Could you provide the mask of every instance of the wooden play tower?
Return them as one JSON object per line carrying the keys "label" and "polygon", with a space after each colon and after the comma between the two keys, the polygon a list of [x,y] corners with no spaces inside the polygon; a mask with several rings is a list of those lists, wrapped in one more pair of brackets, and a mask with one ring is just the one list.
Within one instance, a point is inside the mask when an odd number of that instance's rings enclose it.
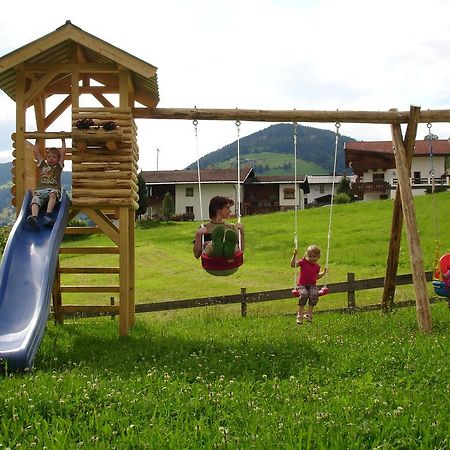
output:
{"label": "wooden play tower", "polygon": [[[138,206],[137,181],[138,159],[137,131],[132,111],[136,102],[145,107],[154,108],[158,102],[158,91],[155,67],[87,33],[67,21],[63,26],[0,59],[0,86],[16,103],[16,131],[13,135],[13,170],[12,203],[19,212],[26,191],[35,187],[38,175],[29,139],[39,139],[42,154],[46,146],[60,146],[59,141],[45,142],[63,137],[72,139],[72,148],[68,149],[67,160],[72,160],[72,203],[70,219],[82,212],[95,223],[94,227],[66,228],[66,234],[103,233],[110,239],[112,245],[101,247],[63,247],[59,254],[118,254],[118,264],[114,267],[64,267],[62,263],[58,264],[53,291],[53,306],[57,321],[62,323],[65,312],[112,312],[119,313],[119,334],[126,335],[134,322],[135,288],[135,211]],[[63,306],[62,295],[67,292],[103,293],[118,296],[119,305]],[[66,286],[61,283],[61,274],[115,274],[118,282],[112,285]],[[62,114],[71,114],[71,129],[66,131],[48,131]],[[29,131],[27,110],[34,106],[35,129]],[[50,107],[52,100],[58,97],[57,104]]]}

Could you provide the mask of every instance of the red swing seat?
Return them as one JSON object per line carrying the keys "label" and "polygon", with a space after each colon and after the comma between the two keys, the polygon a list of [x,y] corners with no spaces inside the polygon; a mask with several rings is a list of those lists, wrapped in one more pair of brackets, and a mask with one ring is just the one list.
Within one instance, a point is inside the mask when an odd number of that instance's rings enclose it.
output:
{"label": "red swing seat", "polygon": [[219,276],[227,276],[235,273],[238,269],[243,263],[243,253],[241,250],[237,250],[232,258],[220,257],[213,257],[202,253],[201,258],[202,266],[206,271],[212,275]]}
{"label": "red swing seat", "polygon": [[448,287],[447,283],[443,279],[442,274],[447,272],[447,271],[450,266],[450,254],[444,254],[439,260],[439,265],[435,268],[434,277],[432,282],[436,295],[443,297],[448,297]]}

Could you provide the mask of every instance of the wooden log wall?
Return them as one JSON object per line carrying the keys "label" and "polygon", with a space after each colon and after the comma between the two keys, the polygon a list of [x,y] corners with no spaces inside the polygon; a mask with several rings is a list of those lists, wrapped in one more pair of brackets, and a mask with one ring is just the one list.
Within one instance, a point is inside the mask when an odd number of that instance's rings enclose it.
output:
{"label": "wooden log wall", "polygon": [[[131,108],[100,108],[72,108],[72,133],[73,143],[72,166],[72,205],[76,208],[108,209],[122,207],[127,207],[134,210],[138,209],[138,188],[137,184],[138,162],[137,128],[131,113]],[[76,124],[79,119],[92,119],[95,127],[100,127],[99,131],[92,128],[85,131],[77,129]],[[104,122],[113,121],[117,125],[117,129],[111,132],[105,132],[101,127]]]}
{"label": "wooden log wall", "polygon": [[[22,181],[24,185],[24,190],[31,189],[35,189],[37,182],[38,175],[36,163],[34,159],[34,151],[33,153],[34,145],[25,140],[24,144],[25,150],[23,158],[23,162],[24,172],[23,177],[18,181]],[[16,207],[17,203],[16,199],[17,189],[16,185],[17,181],[16,174],[16,149],[15,151],[16,143],[16,135],[14,132],[12,136],[14,149],[13,152],[13,157],[11,173],[12,174],[11,197],[11,202],[12,206]]]}

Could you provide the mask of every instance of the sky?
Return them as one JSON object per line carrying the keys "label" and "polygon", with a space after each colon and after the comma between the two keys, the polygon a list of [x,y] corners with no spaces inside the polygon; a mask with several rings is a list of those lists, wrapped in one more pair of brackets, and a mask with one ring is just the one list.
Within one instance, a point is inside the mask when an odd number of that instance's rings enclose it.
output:
{"label": "sky", "polygon": [[[2,4],[0,20],[0,57],[58,28],[68,20],[85,31],[98,37],[157,67],[161,108],[192,108],[294,110],[354,110],[385,111],[391,108],[407,111],[412,104],[423,109],[450,109],[450,34],[448,30],[450,4],[449,0],[365,0],[139,0],[96,2],[69,2],[65,0],[42,0],[38,2],[26,2],[24,13],[19,13],[13,1]],[[199,121],[196,139],[192,121],[137,119],[140,154],[139,166],[143,170],[179,170],[194,162],[197,158],[236,141],[237,129],[234,121]],[[10,135],[14,131],[15,103],[0,90],[0,162],[12,160]],[[341,134],[360,140],[391,140],[389,124],[343,124],[339,127]],[[272,125],[266,122],[241,122],[240,138]],[[430,130],[442,139],[450,137],[450,125],[435,123]],[[305,125],[334,130],[335,123],[305,123]],[[420,124],[417,138],[422,139],[428,132],[426,124]]]}

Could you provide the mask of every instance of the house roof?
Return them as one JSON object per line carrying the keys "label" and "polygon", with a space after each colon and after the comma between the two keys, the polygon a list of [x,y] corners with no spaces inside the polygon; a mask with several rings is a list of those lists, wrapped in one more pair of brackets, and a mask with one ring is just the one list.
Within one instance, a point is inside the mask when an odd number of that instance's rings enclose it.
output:
{"label": "house roof", "polygon": [[[378,169],[385,170],[395,168],[395,161],[392,141],[363,141],[361,142],[346,142],[344,145],[346,165],[352,167],[354,173],[359,176],[362,176],[364,172],[370,169]],[[445,156],[450,155],[450,143],[446,140],[437,140],[433,141],[421,140],[416,141],[413,155],[417,157],[428,157],[430,154],[430,142],[432,145],[433,156]]]}
{"label": "house roof", "polygon": [[[360,142],[345,142],[344,147],[345,150],[351,150],[355,152],[372,153],[384,153],[393,154],[393,145],[392,141],[362,141]],[[437,140],[433,141],[423,140],[417,140],[415,144],[414,153],[415,156],[429,156],[430,152],[430,142],[432,143],[433,155],[450,155],[450,143],[446,140]]]}
{"label": "house roof", "polygon": [[[271,176],[269,175],[265,176],[263,176],[255,176],[254,180],[251,182],[256,183],[262,183],[266,184],[275,183],[277,184],[282,183],[294,183],[295,179],[294,175]],[[307,177],[303,176],[298,176],[297,179],[298,182],[302,182]]]}
{"label": "house roof", "polygon": [[[76,65],[103,64],[116,64],[125,67],[130,70],[134,89],[133,96],[136,101],[152,108],[157,105],[159,98],[156,71],[156,67],[86,32],[68,21],[66,23],[52,32],[0,58],[0,87],[11,99],[16,100],[16,67],[22,64],[28,64],[34,68],[41,65],[48,70],[53,67],[55,71],[55,77],[53,82],[67,78],[67,73],[60,73],[57,65],[73,63],[76,54]],[[97,73],[92,76],[96,75],[101,83],[107,74],[110,80],[112,75],[118,80],[118,70],[117,73]]]}
{"label": "house roof", "polygon": [[[146,184],[150,184],[154,185],[161,184],[175,184],[198,183],[198,175],[197,170],[176,170],[174,171],[142,171],[142,175]],[[201,183],[237,183],[237,169],[204,169],[200,171],[200,177]],[[248,166],[240,169],[240,180],[243,184],[249,177],[253,176],[253,168]]]}

